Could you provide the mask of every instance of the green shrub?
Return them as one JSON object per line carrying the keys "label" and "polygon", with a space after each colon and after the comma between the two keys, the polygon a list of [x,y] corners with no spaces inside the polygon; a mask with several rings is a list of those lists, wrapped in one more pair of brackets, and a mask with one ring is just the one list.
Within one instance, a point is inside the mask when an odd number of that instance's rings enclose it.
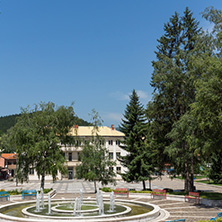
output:
{"label": "green shrub", "polygon": [[104,187],[100,189],[104,192],[112,192],[114,190],[108,187]]}
{"label": "green shrub", "polygon": [[44,188],[43,190],[44,194],[49,193],[52,189],[53,188],[46,189]]}
{"label": "green shrub", "polygon": [[169,188],[165,188],[162,190],[166,190],[167,193],[173,192],[173,189]]}
{"label": "green shrub", "polygon": [[151,193],[151,191],[147,190],[143,191],[145,190],[141,191],[130,190],[129,192],[132,193]]}
{"label": "green shrub", "polygon": [[17,189],[13,190],[11,190],[7,191],[8,194],[13,195],[18,195],[22,194],[22,189],[19,190]]}

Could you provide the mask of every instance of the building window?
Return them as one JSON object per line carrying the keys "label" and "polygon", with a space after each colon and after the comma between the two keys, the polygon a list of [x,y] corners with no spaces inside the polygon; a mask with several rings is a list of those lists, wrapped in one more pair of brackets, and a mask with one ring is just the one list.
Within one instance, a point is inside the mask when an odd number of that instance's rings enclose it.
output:
{"label": "building window", "polygon": [[116,157],[119,158],[120,158],[121,153],[120,152],[116,152]]}
{"label": "building window", "polygon": [[72,153],[69,153],[69,161],[72,161]]}
{"label": "building window", "polygon": [[100,145],[104,146],[102,145],[104,145],[104,140],[100,140]]}
{"label": "building window", "polygon": [[34,175],[34,170],[35,169],[31,168],[30,167],[29,172],[30,175]]}
{"label": "building window", "polygon": [[109,171],[112,172],[113,172],[114,168],[113,167],[109,167]]}
{"label": "building window", "polygon": [[116,171],[117,173],[121,173],[121,167],[116,167]]}
{"label": "building window", "polygon": [[113,152],[109,152],[109,159],[113,159]]}
{"label": "building window", "polygon": [[118,145],[120,145],[120,141],[118,140],[116,140],[116,145],[120,146]]}
{"label": "building window", "polygon": [[113,140],[109,140],[109,145],[113,145]]}
{"label": "building window", "polygon": [[75,146],[79,146],[80,145],[80,141],[78,140],[75,141]]}

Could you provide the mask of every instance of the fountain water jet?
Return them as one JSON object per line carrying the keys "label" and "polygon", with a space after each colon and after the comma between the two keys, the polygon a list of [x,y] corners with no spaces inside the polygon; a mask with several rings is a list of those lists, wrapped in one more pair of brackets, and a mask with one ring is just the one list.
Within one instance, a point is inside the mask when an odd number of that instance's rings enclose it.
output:
{"label": "fountain water jet", "polygon": [[115,198],[113,190],[110,195],[110,207],[108,212],[114,212],[115,204]]}
{"label": "fountain water jet", "polygon": [[39,189],[41,190],[41,208],[44,209],[44,195],[43,188]]}
{"label": "fountain water jet", "polygon": [[49,194],[48,196],[48,213],[50,216],[51,212],[51,198]]}
{"label": "fountain water jet", "polygon": [[37,191],[36,200],[36,212],[40,212],[40,208],[39,197],[39,193]]}

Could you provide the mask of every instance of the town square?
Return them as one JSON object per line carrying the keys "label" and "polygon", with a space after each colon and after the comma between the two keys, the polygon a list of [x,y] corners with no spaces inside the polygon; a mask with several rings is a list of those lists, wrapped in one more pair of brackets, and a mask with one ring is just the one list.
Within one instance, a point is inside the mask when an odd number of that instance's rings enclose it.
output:
{"label": "town square", "polygon": [[222,0],[167,0],[150,1],[146,0],[19,0],[2,0],[0,6],[1,43],[0,132],[0,221],[41,222],[46,221],[105,222],[124,221],[139,222],[206,222],[213,221],[222,222]]}

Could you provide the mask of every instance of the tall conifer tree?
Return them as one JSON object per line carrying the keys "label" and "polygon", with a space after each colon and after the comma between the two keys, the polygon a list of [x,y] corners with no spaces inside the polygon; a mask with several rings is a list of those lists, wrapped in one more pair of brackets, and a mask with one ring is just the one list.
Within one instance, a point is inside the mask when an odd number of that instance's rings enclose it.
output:
{"label": "tall conifer tree", "polygon": [[[158,40],[159,44],[156,51],[157,61],[153,62],[154,71],[152,77],[151,86],[154,87],[154,93],[153,100],[148,104],[147,113],[148,119],[150,120],[154,143],[154,144],[159,152],[159,159],[160,167],[164,167],[164,164],[171,159],[171,163],[178,158],[175,158],[176,152],[172,152],[172,149],[166,149],[167,146],[172,145],[174,138],[166,136],[172,131],[174,125],[190,108],[190,104],[194,102],[195,98],[195,93],[194,80],[197,78],[192,71],[192,59],[195,54],[198,54],[196,46],[198,41],[198,37],[201,31],[198,27],[198,22],[194,19],[191,11],[187,7],[182,17],[179,17],[177,13],[173,15],[168,23],[164,25],[165,34]],[[181,163],[185,167],[180,171],[187,172],[185,180],[185,190],[193,190],[193,180],[191,169],[191,164],[187,157],[186,153],[190,151],[186,143],[184,143],[179,146],[174,148],[179,148],[183,147],[183,152],[180,159]]]}
{"label": "tall conifer tree", "polygon": [[143,189],[146,189],[145,181],[149,179],[153,171],[152,162],[152,154],[147,150],[146,141],[145,143],[146,137],[147,125],[145,116],[144,109],[135,90],[134,89],[130,97],[130,101],[126,108],[124,115],[124,120],[123,118],[121,124],[120,129],[125,135],[124,139],[122,142],[123,145],[121,147],[126,150],[128,154],[120,159],[123,165],[128,168],[126,173],[122,174],[122,178],[128,182],[137,181],[143,181]]}

